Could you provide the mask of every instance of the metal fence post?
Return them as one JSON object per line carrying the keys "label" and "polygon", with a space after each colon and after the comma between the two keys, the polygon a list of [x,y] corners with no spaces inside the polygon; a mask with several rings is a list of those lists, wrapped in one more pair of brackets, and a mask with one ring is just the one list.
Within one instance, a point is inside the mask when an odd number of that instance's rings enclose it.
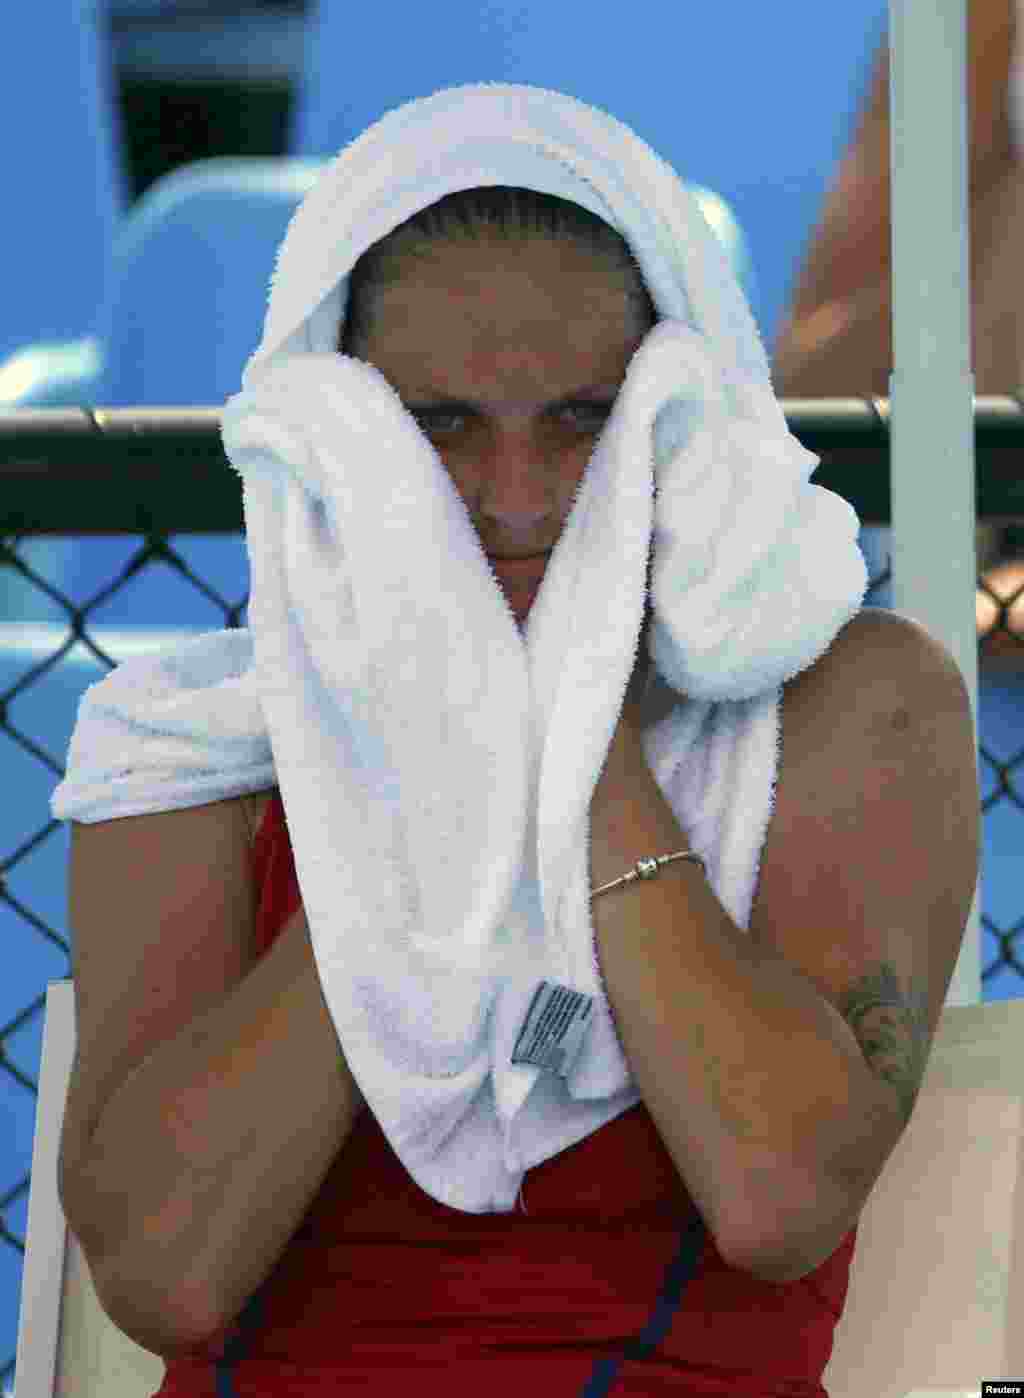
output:
{"label": "metal fence post", "polygon": [[[891,482],[893,607],[919,620],[948,646],[964,674],[978,733],[978,679],[975,604],[975,494],[974,379],[970,357],[970,320],[967,107],[967,0],[890,0],[893,337],[893,370],[891,378]],[[981,954],[977,888],[946,1004],[975,1004],[981,1000]]]}

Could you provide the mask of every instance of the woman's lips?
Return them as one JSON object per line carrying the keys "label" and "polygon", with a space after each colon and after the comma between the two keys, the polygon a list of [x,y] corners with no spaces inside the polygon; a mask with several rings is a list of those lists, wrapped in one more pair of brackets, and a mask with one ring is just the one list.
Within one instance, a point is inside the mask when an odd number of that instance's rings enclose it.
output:
{"label": "woman's lips", "polygon": [[491,558],[492,564],[501,581],[519,589],[528,588],[539,583],[545,573],[549,555],[544,555],[520,559],[506,558]]}

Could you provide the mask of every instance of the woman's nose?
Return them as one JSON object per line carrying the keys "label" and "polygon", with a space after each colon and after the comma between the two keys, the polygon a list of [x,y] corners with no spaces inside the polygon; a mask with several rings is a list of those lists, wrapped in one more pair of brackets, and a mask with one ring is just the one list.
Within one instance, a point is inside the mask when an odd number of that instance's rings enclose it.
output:
{"label": "woman's nose", "polygon": [[537,536],[538,531],[557,510],[557,477],[551,468],[527,463],[520,459],[514,460],[506,458],[492,463],[485,475],[480,498],[481,511],[509,543],[509,552],[517,551],[512,537],[520,534],[525,549]]}

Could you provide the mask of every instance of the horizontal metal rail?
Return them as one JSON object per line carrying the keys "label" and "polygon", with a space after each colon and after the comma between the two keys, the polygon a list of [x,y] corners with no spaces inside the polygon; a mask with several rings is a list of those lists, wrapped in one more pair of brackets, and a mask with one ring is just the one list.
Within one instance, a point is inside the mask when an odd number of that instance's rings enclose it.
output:
{"label": "horizontal metal rail", "polygon": [[[243,527],[241,479],[226,460],[220,436],[220,407],[23,409],[0,411],[0,535],[35,535],[240,532]],[[890,525],[890,400],[886,398],[833,398],[782,401],[790,432],[822,461],[811,480],[848,500],[864,525]],[[975,398],[976,510],[978,520],[1024,517],[1024,398],[994,396]]]}

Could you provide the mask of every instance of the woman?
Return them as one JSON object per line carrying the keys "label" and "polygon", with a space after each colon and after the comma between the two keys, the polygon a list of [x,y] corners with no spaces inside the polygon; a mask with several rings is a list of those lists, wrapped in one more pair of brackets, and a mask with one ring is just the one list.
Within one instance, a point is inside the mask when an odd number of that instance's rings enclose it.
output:
{"label": "woman", "polygon": [[[324,1009],[281,790],[265,785],[255,803],[192,797],[192,809],[75,826],[72,877],[80,1058],[67,1110],[90,1128],[61,1155],[65,1207],[116,1322],[170,1361],[160,1397],[381,1388],[414,1380],[421,1394],[485,1385],[518,1393],[525,1380],[550,1391],[818,1394],[841,1311],[859,1210],[908,1119],[974,890],[978,802],[970,716],[953,667],[934,642],[896,617],[857,615],[783,693],[695,708],[678,692],[631,686],[590,801],[590,874],[595,896],[640,856],[689,851],[690,831],[701,829],[702,849],[726,870],[735,918],[694,861],[594,904],[594,942],[639,1101],[627,1098],[530,1168],[516,1208],[450,1208],[411,1178],[414,1151],[382,1132]],[[459,493],[519,627],[528,620],[638,346],[656,319],[633,249],[607,222],[569,200],[518,186],[465,187],[425,206],[363,252],[348,277],[345,315],[332,326],[339,349],[373,364],[413,415]],[[195,988],[214,928],[249,909],[252,949],[221,958],[220,991]],[[914,879],[924,854],[949,883],[944,919],[932,916],[938,894],[895,887],[890,844],[899,831]],[[102,960],[115,866],[139,871],[118,905],[131,934]],[[659,721],[669,751],[685,728],[677,772],[656,782],[640,739]],[[531,1094],[555,1119],[588,1106],[556,1092],[549,1078]],[[866,888],[856,910],[842,907],[835,871],[845,860]],[[249,890],[236,830],[243,803],[255,819]],[[886,936],[880,898],[906,900],[898,944]],[[306,289],[323,331],[332,310],[314,276]],[[125,968],[140,939],[153,947],[148,972]],[[491,1077],[471,1099],[474,1112],[493,1108]],[[112,1068],[116,1031],[134,1040]],[[370,1106],[385,1106],[375,1082],[361,1083]],[[305,225],[332,246],[310,205]]]}

